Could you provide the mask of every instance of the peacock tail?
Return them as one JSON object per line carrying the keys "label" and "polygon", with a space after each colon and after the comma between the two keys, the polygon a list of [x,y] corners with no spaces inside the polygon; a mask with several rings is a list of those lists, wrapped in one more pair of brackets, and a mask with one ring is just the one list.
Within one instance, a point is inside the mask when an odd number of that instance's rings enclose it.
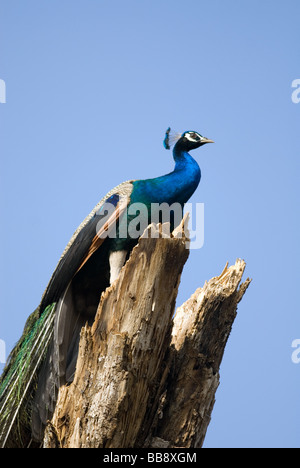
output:
{"label": "peacock tail", "polygon": [[24,447],[30,442],[31,436],[31,417],[33,401],[37,383],[38,371],[44,359],[48,346],[53,335],[55,311],[56,304],[54,303],[47,307],[41,315],[38,308],[28,317],[22,336],[10,355],[8,362],[0,378],[0,447]]}

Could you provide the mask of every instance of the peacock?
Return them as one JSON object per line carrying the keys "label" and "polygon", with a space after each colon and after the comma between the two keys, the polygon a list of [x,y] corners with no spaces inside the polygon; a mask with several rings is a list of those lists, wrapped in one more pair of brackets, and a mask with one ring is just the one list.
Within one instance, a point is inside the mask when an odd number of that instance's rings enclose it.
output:
{"label": "peacock", "polygon": [[[101,294],[118,276],[132,249],[138,241],[138,235],[130,235],[129,226],[137,216],[132,207],[141,205],[146,208],[138,221],[147,227],[151,222],[153,216],[163,202],[170,206],[177,202],[182,209],[197,188],[201,177],[200,167],[188,152],[205,144],[214,142],[195,131],[187,131],[182,134],[172,135],[169,127],[165,133],[164,145],[167,150],[173,145],[173,156],[176,166],[171,173],[152,179],[126,181],[112,189],[95,207],[80,225],[67,245],[49,282],[38,307],[27,320],[22,336],[11,353],[0,380],[0,447],[14,447],[39,446],[42,440],[46,423],[53,414],[60,386],[72,382],[75,371],[79,345],[80,331],[85,324],[93,322]],[[171,217],[170,222],[172,231],[176,226],[176,219]]]}

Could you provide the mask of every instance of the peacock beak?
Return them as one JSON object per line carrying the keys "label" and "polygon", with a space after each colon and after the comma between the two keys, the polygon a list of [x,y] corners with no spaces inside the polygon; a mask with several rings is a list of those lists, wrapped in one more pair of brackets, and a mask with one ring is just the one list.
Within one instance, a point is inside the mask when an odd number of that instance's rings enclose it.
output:
{"label": "peacock beak", "polygon": [[202,136],[201,143],[203,144],[210,143],[214,143],[214,141],[210,139],[203,137]]}

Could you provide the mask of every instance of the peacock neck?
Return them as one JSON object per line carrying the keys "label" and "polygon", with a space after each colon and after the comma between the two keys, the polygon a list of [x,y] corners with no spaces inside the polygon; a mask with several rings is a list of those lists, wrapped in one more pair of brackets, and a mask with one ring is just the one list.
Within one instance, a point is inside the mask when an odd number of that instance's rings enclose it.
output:
{"label": "peacock neck", "polygon": [[157,178],[144,180],[140,180],[133,182],[135,189],[132,193],[131,198],[131,202],[142,201],[146,203],[161,203],[165,202],[171,204],[175,202],[181,203],[183,205],[188,201],[196,189],[200,181],[201,175],[199,166],[195,160],[186,152],[175,147],[173,151],[173,155],[175,162],[175,167],[173,172]]}
{"label": "peacock neck", "polygon": [[184,171],[191,172],[189,171],[195,172],[195,176],[200,169],[199,166],[193,157],[186,151],[182,149],[176,145],[174,148],[173,152],[173,156],[175,163],[175,170],[173,171]]}
{"label": "peacock neck", "polygon": [[175,163],[175,167],[173,173],[175,178],[178,182],[179,186],[183,192],[182,197],[186,198],[185,202],[189,199],[194,192],[198,186],[201,178],[201,172],[200,168],[198,164],[192,156],[186,151],[177,147],[177,144],[173,151],[173,156]]}

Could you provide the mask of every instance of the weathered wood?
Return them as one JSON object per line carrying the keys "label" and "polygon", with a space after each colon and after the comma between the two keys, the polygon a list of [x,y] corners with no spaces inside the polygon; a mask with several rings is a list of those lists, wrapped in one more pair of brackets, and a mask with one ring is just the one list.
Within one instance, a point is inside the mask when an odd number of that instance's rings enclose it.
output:
{"label": "weathered wood", "polygon": [[168,446],[191,447],[196,448],[202,446],[211,415],[215,400],[215,393],[219,385],[220,376],[219,370],[224,351],[237,311],[237,306],[250,283],[249,278],[239,286],[245,267],[245,262],[239,259],[229,269],[227,264],[221,275],[212,279],[199,289],[177,310],[173,325],[171,346],[173,351],[171,370],[167,385],[164,406],[156,433],[160,440],[165,440]]}
{"label": "weathered wood", "polygon": [[213,406],[215,392],[219,382],[219,368],[225,346],[236,312],[237,305],[249,284],[249,279],[238,288],[246,264],[239,259],[234,267],[226,268],[221,276],[209,281],[178,309],[173,323],[175,303],[182,270],[189,253],[185,244],[187,240],[180,227],[171,238],[165,237],[164,228],[159,226],[160,238],[153,238],[153,225],[151,238],[147,238],[151,226],[142,236],[116,282],[103,293],[93,326],[85,326],[81,333],[79,354],[74,382],[61,388],[53,418],[46,428],[44,447],[92,447],[105,448],[152,447],[198,447],[202,444]]}

